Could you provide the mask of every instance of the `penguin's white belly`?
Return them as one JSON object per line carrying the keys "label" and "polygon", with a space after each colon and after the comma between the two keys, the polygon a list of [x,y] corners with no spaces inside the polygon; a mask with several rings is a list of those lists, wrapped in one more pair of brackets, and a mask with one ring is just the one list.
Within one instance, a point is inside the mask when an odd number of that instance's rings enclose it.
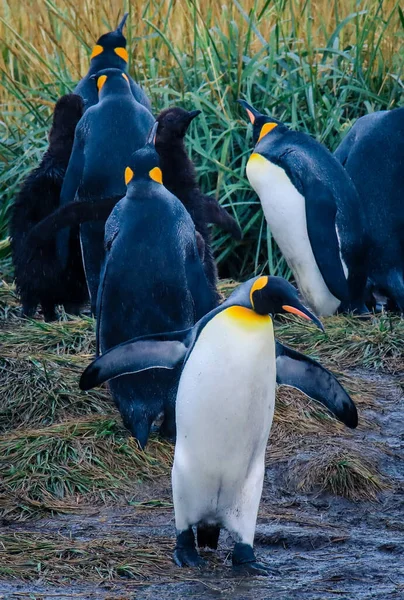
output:
{"label": "penguin's white belly", "polygon": [[248,161],[246,172],[251,185],[260,198],[265,217],[270,228],[271,232],[295,277],[298,287],[306,302],[320,316],[328,316],[334,313],[340,305],[340,301],[328,290],[315,259],[308,235],[304,197],[296,189],[283,169],[258,154],[259,158]]}
{"label": "penguin's white belly", "polygon": [[177,528],[181,529],[201,521],[219,523],[233,531],[237,529],[234,523],[242,512],[249,513],[249,531],[254,528],[263,482],[265,449],[273,418],[276,380],[275,347],[272,323],[270,317],[261,317],[249,309],[232,307],[220,313],[207,324],[198,339],[182,373],[178,391],[176,408],[177,438],[173,470],[173,491]]}

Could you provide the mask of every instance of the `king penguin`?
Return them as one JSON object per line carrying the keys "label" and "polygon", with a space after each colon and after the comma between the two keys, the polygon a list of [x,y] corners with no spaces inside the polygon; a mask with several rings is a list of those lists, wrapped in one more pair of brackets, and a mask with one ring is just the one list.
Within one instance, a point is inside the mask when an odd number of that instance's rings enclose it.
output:
{"label": "king penguin", "polygon": [[[74,89],[74,93],[79,95],[83,98],[86,109],[98,102],[98,96],[97,91],[90,78],[100,71],[109,68],[116,68],[126,73],[128,66],[128,53],[126,49],[126,39],[123,34],[123,29],[129,13],[125,13],[116,30],[103,35],[98,39],[94,47],[90,56],[90,67],[87,73]],[[127,75],[131,91],[136,101],[150,110],[150,103],[148,97],[140,86],[128,75]]]}
{"label": "king penguin", "polygon": [[[102,70],[90,78],[90,83],[99,95],[99,102],[88,109],[80,120],[76,128],[73,149],[61,191],[61,206],[77,200],[81,201],[98,202],[110,199],[117,201],[125,195],[126,191],[124,173],[133,153],[144,145],[149,131],[154,122],[154,118],[149,111],[134,98],[131,92],[128,76],[120,70],[115,68]],[[95,309],[100,272],[104,254],[103,242],[105,220],[83,224],[80,229],[80,234],[85,270],[93,314]],[[62,262],[69,230],[65,229],[58,234],[58,247]]]}
{"label": "king penguin", "polygon": [[121,379],[121,373],[140,373],[132,376],[135,390],[136,378],[149,370],[182,369],[176,401],[177,437],[172,475],[172,481],[177,539],[174,560],[180,566],[198,566],[203,562],[197,553],[193,526],[197,526],[197,539],[199,547],[217,548],[220,528],[226,528],[235,541],[232,559],[234,568],[241,573],[267,575],[267,569],[257,561],[252,547],[265,472],[265,452],[274,412],[276,383],[294,386],[323,403],[349,427],[356,427],[358,420],[355,404],[333,375],[319,364],[287,347],[275,342],[271,314],[291,313],[312,321],[322,329],[322,323],[300,303],[296,289],[282,278],[262,276],[240,285],[225,302],[205,316],[191,329],[133,340],[113,349],[91,364],[81,376],[80,388],[89,389],[111,378]]}
{"label": "king penguin", "polygon": [[348,174],[325,147],[305,133],[291,130],[278,120],[262,114],[241,99],[240,104],[245,108],[253,126],[254,150],[247,164],[247,178],[260,199],[266,219],[272,234],[294,275],[299,289],[308,305],[320,316],[329,316],[338,311],[367,312],[364,297],[368,267],[368,231],[366,217],[356,190]]}
{"label": "king penguin", "polygon": [[342,164],[351,178],[366,209],[369,225],[370,246],[369,277],[370,282],[377,292],[384,294],[404,313],[404,136],[404,107],[392,110],[376,112],[359,118],[336,150],[335,156]]}
{"label": "king penguin", "polygon": [[[209,285],[198,254],[195,227],[189,214],[179,200],[164,187],[154,140],[157,126],[156,122],[145,147],[134,154],[124,172],[128,186],[126,195],[114,208],[106,223],[105,232],[106,256],[101,278],[97,304],[97,348],[102,353],[119,344],[139,335],[189,328],[217,304],[216,294]],[[175,399],[180,369],[171,371],[141,373],[140,379],[127,375],[110,383],[111,392],[126,426],[144,447],[147,441],[152,423],[163,410],[164,418],[161,430],[163,436],[175,438]]]}

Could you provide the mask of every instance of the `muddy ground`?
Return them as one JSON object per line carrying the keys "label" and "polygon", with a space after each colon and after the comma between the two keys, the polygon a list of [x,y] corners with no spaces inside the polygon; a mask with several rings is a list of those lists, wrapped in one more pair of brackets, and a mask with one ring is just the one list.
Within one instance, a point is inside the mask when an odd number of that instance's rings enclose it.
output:
{"label": "muddy ground", "polygon": [[[404,528],[403,393],[399,379],[391,376],[370,376],[364,371],[353,374],[364,386],[377,384],[377,393],[371,408],[361,409],[360,418],[369,425],[346,435],[370,447],[377,460],[379,470],[390,488],[379,495],[378,501],[350,501],[331,494],[315,492],[303,494],[294,487],[289,474],[296,469],[296,460],[305,461],[304,454],[287,460],[273,461],[267,471],[257,528],[255,545],[258,558],[271,568],[271,576],[250,579],[233,577],[231,566],[231,540],[222,533],[218,552],[201,552],[208,565],[200,571],[178,569],[172,562],[174,521],[170,498],[169,478],[162,478],[158,483],[142,484],[134,506],[122,508],[88,508],[80,513],[19,523],[3,521],[2,534],[17,541],[16,556],[23,572],[25,564],[35,562],[35,543],[39,540],[48,540],[66,545],[66,562],[76,555],[79,564],[81,551],[93,552],[94,561],[109,548],[121,549],[123,558],[119,579],[91,572],[86,583],[85,572],[76,581],[48,574],[38,564],[38,577],[32,576],[32,563],[28,580],[9,578],[0,580],[0,598],[10,600],[23,598],[52,600],[89,599],[168,600],[180,598],[205,599],[304,600],[365,600],[372,599],[383,600],[404,599]],[[141,568],[134,578],[133,571],[125,570],[125,564],[130,562],[131,548],[140,547],[151,550],[161,557],[153,575],[143,578]],[[18,542],[21,538],[25,542],[32,540],[32,555],[28,552],[20,565],[21,557],[18,553]],[[331,439],[334,445],[344,444],[344,434]],[[158,496],[159,505],[147,505],[147,501]]]}

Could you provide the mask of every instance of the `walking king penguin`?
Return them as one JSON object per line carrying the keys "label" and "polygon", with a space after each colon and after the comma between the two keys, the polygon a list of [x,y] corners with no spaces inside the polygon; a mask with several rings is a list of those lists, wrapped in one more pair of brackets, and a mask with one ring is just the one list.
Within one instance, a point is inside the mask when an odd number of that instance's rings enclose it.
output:
{"label": "walking king penguin", "polygon": [[[182,367],[176,403],[177,438],[172,476],[177,542],[173,560],[180,566],[197,566],[203,563],[196,550],[193,526],[197,527],[198,546],[216,548],[221,528],[226,528],[233,536],[235,543],[232,560],[235,569],[243,573],[267,575],[266,567],[255,560],[253,541],[265,470],[265,452],[274,412],[276,382],[296,387],[323,403],[349,427],[356,427],[358,418],[355,405],[333,375],[314,361],[280,344],[275,343],[271,315],[289,312],[311,320],[321,328],[321,322],[299,302],[296,289],[282,278],[262,276],[240,285],[225,302],[205,316],[192,329],[134,340],[113,349],[91,364],[82,375],[80,385],[82,389],[89,389],[111,378],[119,378],[122,373],[134,373],[156,368],[164,370]],[[140,373],[132,376],[135,387]]]}
{"label": "walking king penguin", "polygon": [[[88,72],[75,88],[74,93],[80,95],[84,99],[86,109],[98,102],[98,96],[96,88],[91,80],[92,76],[102,70],[109,68],[116,68],[126,73],[128,64],[128,53],[126,49],[126,39],[123,34],[123,29],[129,13],[125,13],[116,30],[103,35],[98,40],[92,51],[90,58],[90,67]],[[127,75],[131,91],[136,101],[150,110],[150,102],[142,88],[128,75]]]}
{"label": "walking king penguin", "polygon": [[240,104],[245,108],[252,123],[255,148],[247,164],[247,178],[260,199],[265,216],[271,232],[293,273],[299,289],[308,305],[319,315],[328,316],[339,310],[365,312],[364,295],[367,276],[367,257],[368,243],[366,222],[357,192],[347,173],[325,147],[305,133],[290,130],[278,120],[261,114],[241,99]]}
{"label": "walking king penguin", "polygon": [[368,216],[370,245],[369,252],[369,280],[376,291],[389,297],[400,311],[404,313],[404,128],[404,107],[392,110],[376,112],[359,118],[335,152],[335,157],[342,163],[352,180],[364,205]]}
{"label": "walking king penguin", "polygon": [[[159,166],[159,157],[154,147],[154,139],[157,127],[157,122],[151,132],[147,145],[133,155],[125,172],[128,187],[126,196],[116,205],[106,223],[105,232],[106,258],[101,278],[97,304],[97,342],[101,353],[136,336],[188,328],[216,305],[216,294],[208,284],[198,253],[194,223],[182,203],[162,185],[162,173]],[[138,376],[126,375],[110,383],[112,394],[122,416],[124,424],[138,440],[142,448],[146,444],[152,423],[163,410],[165,416],[161,431],[166,437],[175,438],[175,399],[181,367],[174,371],[146,372]]]}
{"label": "walking king penguin", "polygon": [[[148,110],[134,99],[130,90],[128,76],[119,69],[106,69],[91,77],[90,82],[99,93],[99,102],[87,110],[77,125],[72,153],[61,192],[61,206],[76,200],[95,202],[104,201],[111,198],[117,201],[125,195],[126,189],[124,173],[133,153],[144,145],[149,131],[154,122],[154,118]],[[80,229],[80,234],[85,270],[91,300],[92,310],[94,314],[101,266],[104,256],[104,221],[84,223]],[[58,248],[62,257],[66,247],[66,236],[69,229],[65,229],[58,234]]]}

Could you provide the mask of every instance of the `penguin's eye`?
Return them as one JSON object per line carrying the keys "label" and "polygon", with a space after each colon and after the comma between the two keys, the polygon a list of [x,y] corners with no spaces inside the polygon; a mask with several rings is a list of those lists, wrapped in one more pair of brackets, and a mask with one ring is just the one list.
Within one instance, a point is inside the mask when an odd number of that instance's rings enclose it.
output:
{"label": "penguin's eye", "polygon": [[277,127],[277,123],[272,123],[274,122],[270,123],[266,123],[262,126],[258,140],[257,144],[265,135],[266,135],[276,127]]}

